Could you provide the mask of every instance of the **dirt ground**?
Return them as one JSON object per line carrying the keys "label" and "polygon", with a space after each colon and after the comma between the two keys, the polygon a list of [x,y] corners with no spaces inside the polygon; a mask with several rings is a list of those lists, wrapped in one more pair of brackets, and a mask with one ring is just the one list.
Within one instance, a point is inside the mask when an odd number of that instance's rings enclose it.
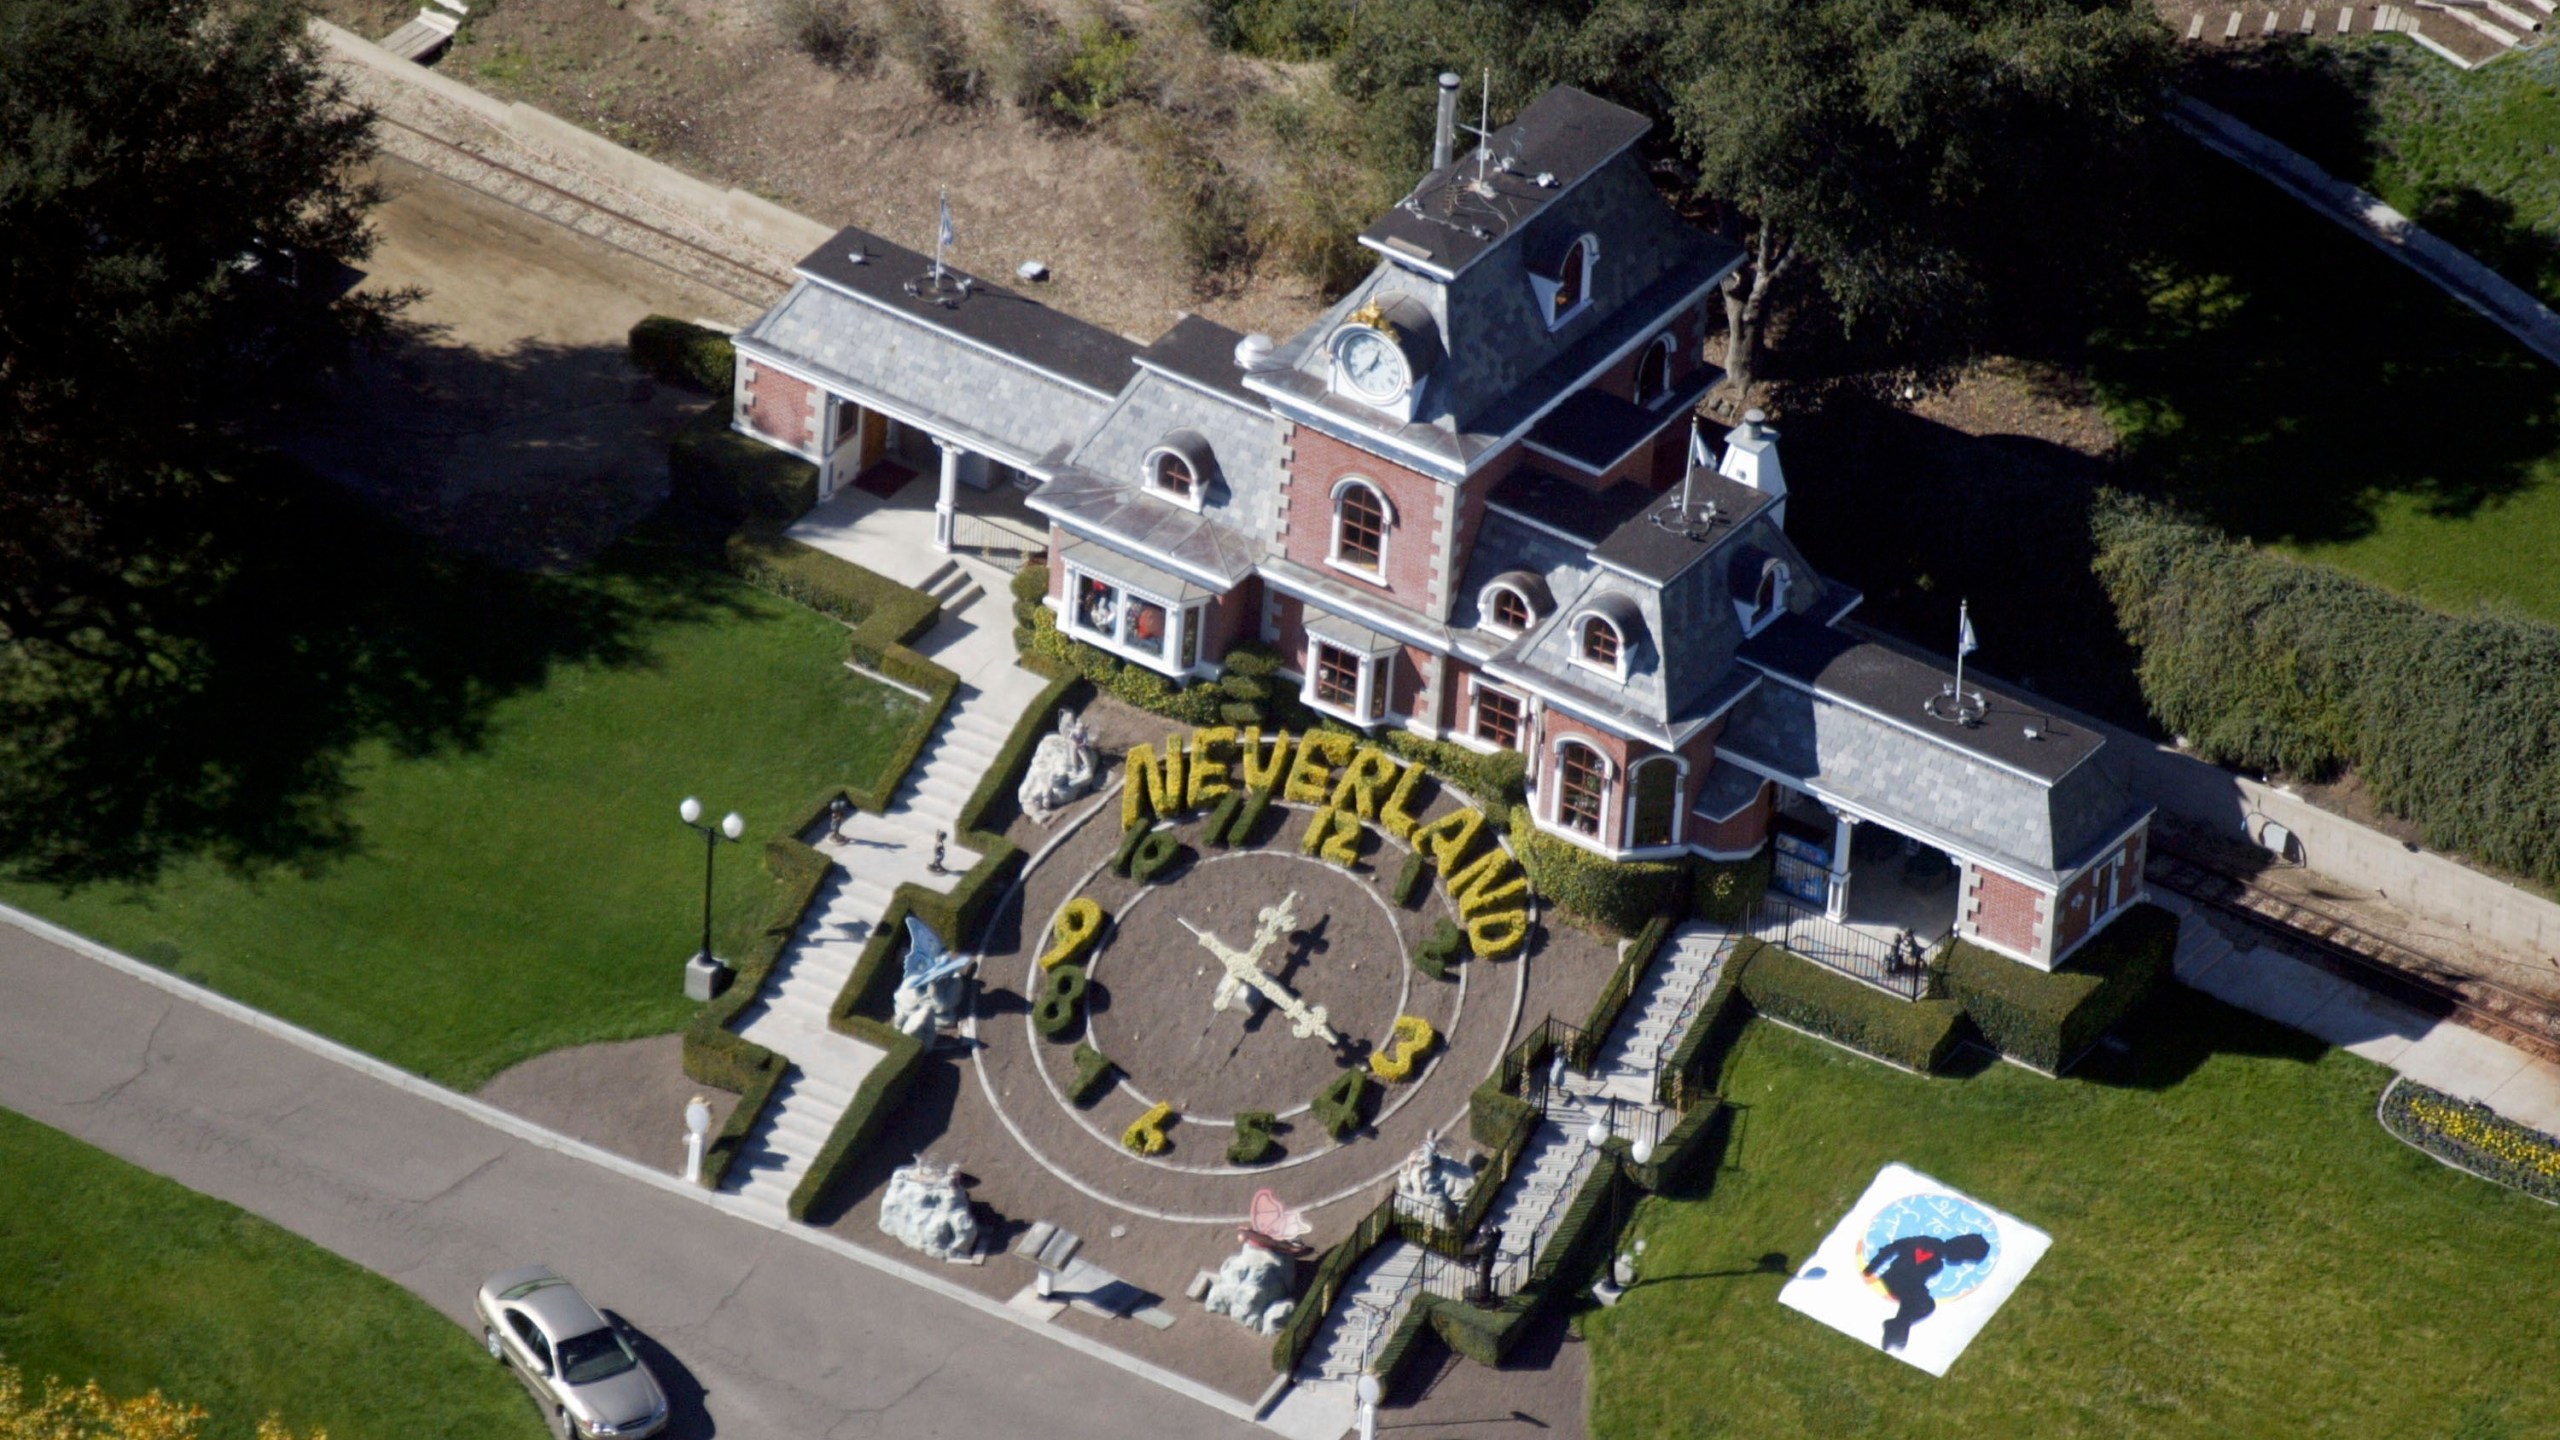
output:
{"label": "dirt ground", "polygon": [[649,312],[718,318],[737,302],[476,191],[386,156],[380,170],[392,197],[374,213],[379,242],[359,281],[363,289],[422,289],[396,334],[309,404],[277,417],[278,443],[320,471],[351,485],[423,533],[520,568],[575,565],[615,537],[665,494],[667,440],[707,397],[651,381],[629,366],[627,330]]}
{"label": "dirt ground", "polygon": [[521,1063],[492,1078],[475,1093],[477,1098],[559,1132],[580,1138],[643,1164],[680,1172],[684,1161],[684,1108],[698,1094],[711,1104],[714,1134],[736,1107],[736,1095],[690,1081],[682,1074],[682,1038],[669,1035],[636,1040],[567,1047]]}
{"label": "dirt ground", "polygon": [[[1238,328],[1285,334],[1313,318],[1321,302],[1307,287],[1269,264],[1225,292],[1203,295],[1184,268],[1139,176],[1137,162],[1111,126],[1071,129],[1020,114],[1002,102],[944,103],[886,58],[862,75],[829,70],[784,43],[765,4],[732,0],[506,0],[483,4],[436,68],[500,98],[525,102],[703,177],[752,191],[828,224],[856,224],[910,248],[932,251],[938,191],[948,186],[958,239],[951,256],[964,269],[1007,283],[1024,260],[1045,262],[1054,278],[1034,293],[1074,315],[1146,342],[1188,310]],[[1288,78],[1274,68],[1212,55],[1185,55],[1183,84],[1212,102],[1183,118],[1185,127],[1232,130],[1234,104]],[[375,40],[410,18],[417,6],[385,0],[322,0],[322,16]],[[952,5],[965,28],[976,26],[977,2]]]}

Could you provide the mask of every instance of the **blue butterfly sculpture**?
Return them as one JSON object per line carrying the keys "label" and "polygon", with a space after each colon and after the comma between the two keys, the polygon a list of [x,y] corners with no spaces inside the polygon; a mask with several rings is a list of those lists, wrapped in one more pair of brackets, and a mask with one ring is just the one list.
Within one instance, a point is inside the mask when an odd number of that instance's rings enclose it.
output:
{"label": "blue butterfly sculpture", "polygon": [[970,957],[953,955],[947,945],[928,924],[912,914],[905,918],[911,944],[904,962],[902,988],[921,989],[966,969],[971,962]]}

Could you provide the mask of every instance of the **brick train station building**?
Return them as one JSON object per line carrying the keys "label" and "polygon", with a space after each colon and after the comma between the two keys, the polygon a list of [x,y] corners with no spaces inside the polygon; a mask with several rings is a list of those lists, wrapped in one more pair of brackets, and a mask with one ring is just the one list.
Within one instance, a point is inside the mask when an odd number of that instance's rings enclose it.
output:
{"label": "brick train station building", "polygon": [[1636,147],[1649,122],[1584,93],[1554,89],[1474,153],[1443,163],[1360,237],[1378,265],[1315,324],[1278,343],[1189,316],[1144,346],[850,228],[801,263],[794,287],[737,339],[736,427],[818,465],[822,497],[887,463],[931,476],[945,548],[971,493],[1018,486],[1048,529],[1049,602],[1068,635],[1177,680],[1213,677],[1230,645],[1255,638],[1287,655],[1305,703],[1339,721],[1524,753],[1536,825],[1607,857],[1746,857],[1775,845],[1774,902],[1854,934],[1959,935],[2047,969],[2139,898],[2149,809],[2134,796],[2122,758],[2091,725],[1995,685],[1954,686],[1948,665],[1854,626],[1858,593],[1817,574],[1789,540],[1778,434],[1758,418],[1702,435],[1693,416],[1722,374],[1703,357],[1720,285],[1742,260],[1736,247],[1687,226],[1657,194]]}

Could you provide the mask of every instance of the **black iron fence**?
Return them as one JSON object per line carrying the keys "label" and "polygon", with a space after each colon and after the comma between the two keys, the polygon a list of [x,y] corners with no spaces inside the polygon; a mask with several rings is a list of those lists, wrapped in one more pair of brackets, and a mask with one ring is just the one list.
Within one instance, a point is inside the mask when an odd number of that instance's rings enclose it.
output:
{"label": "black iron fence", "polygon": [[1949,938],[1944,934],[1922,937],[1907,931],[1882,933],[1842,923],[1775,890],[1763,896],[1752,919],[1751,932],[1760,940],[1780,946],[1804,958],[1906,999],[1917,1000],[1927,993],[1931,955]]}

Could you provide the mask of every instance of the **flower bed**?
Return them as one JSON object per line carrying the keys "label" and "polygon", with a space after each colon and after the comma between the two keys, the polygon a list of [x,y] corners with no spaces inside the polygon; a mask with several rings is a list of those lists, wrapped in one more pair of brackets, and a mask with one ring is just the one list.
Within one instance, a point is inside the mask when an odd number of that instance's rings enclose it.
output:
{"label": "flower bed", "polygon": [[2479,1103],[2462,1100],[2401,1077],[2386,1090],[2377,1111],[2384,1128],[2405,1143],[2478,1176],[2526,1193],[2548,1203],[2560,1205],[2560,1139],[2514,1122]]}

